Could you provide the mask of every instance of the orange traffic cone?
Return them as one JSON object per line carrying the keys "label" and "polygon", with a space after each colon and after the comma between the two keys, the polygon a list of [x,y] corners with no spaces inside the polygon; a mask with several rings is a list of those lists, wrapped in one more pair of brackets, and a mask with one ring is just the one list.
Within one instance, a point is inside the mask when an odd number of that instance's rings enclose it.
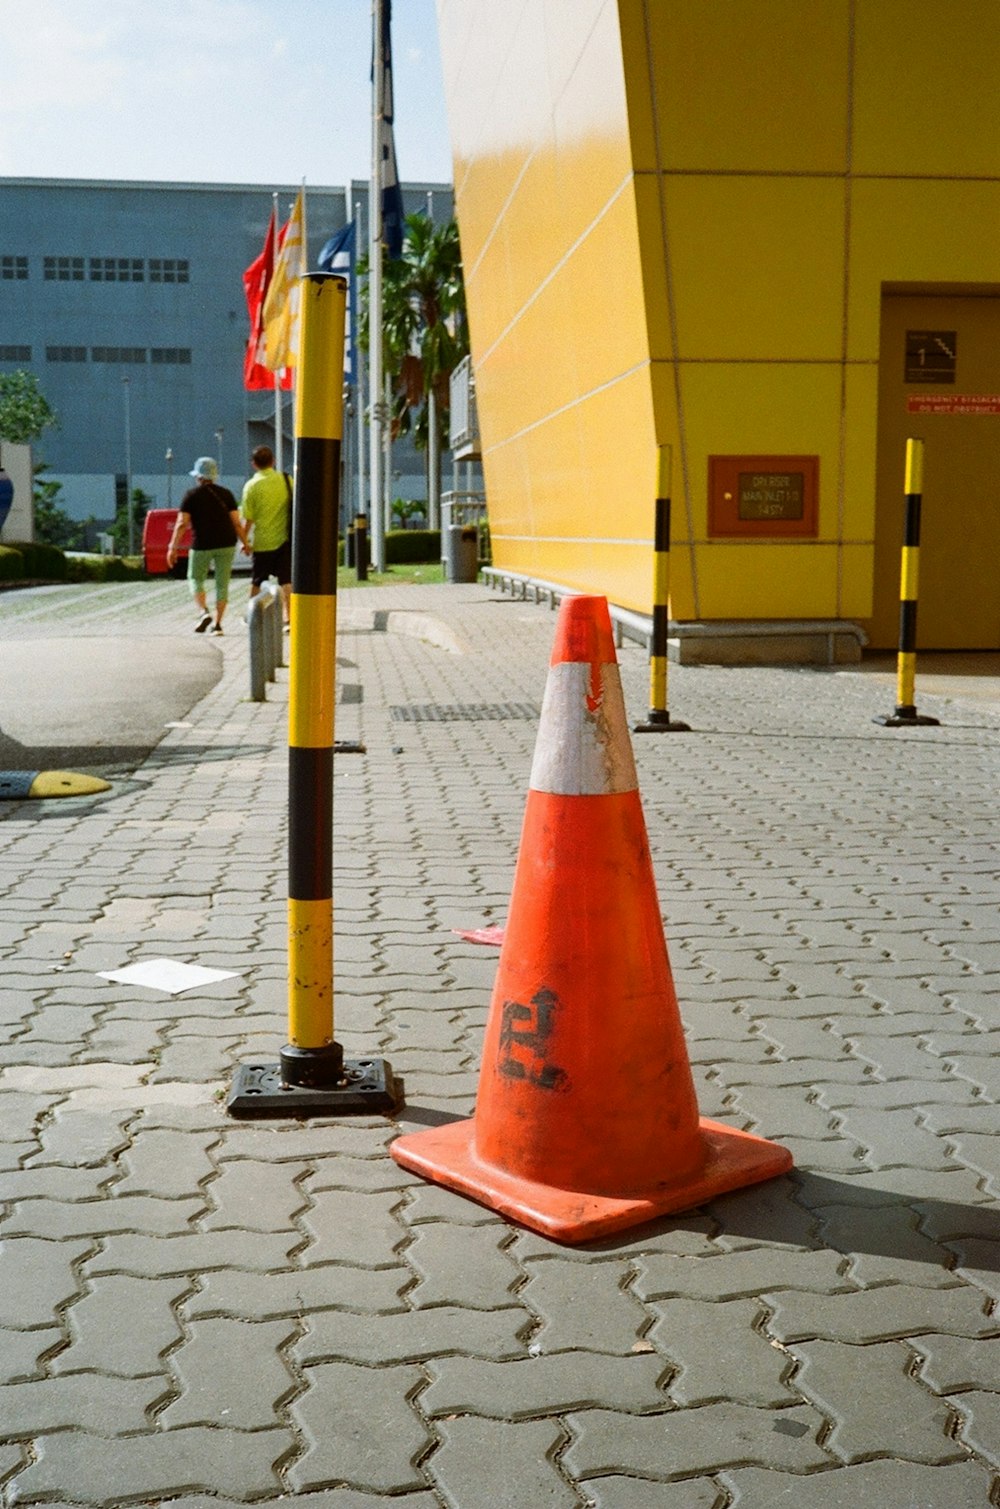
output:
{"label": "orange traffic cone", "polygon": [[606,600],[581,596],[563,600],[545,692],[510,907],[487,1024],[475,1117],[397,1138],[390,1150],[400,1165],[470,1197],[551,1238],[570,1243],[592,1239],[785,1172],[793,1162],[786,1148],[719,1123],[700,1118],[665,943]]}

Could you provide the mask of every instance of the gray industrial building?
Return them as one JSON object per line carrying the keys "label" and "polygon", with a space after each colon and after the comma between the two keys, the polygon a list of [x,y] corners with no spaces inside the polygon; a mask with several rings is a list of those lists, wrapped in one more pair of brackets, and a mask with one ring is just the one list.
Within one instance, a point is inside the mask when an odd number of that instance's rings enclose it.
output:
{"label": "gray industrial building", "polygon": [[[243,389],[243,358],[249,331],[242,276],[262,248],[276,186],[5,178],[0,183],[0,370],[33,372],[60,422],[36,444],[36,457],[64,487],[58,502],[73,519],[111,520],[128,476],[160,506],[176,503],[188,485],[188,471],[199,454],[220,458],[224,483],[237,491],[249,471],[249,450],[274,436],[274,395]],[[329,237],[350,219],[360,217],[359,247],[366,246],[368,183],[356,180],[344,187],[305,188],[309,266]],[[401,442],[392,450],[392,496],[425,498],[424,456]],[[454,213],[450,184],[403,184],[405,210],[429,212],[439,224]],[[345,419],[345,499],[356,499],[359,480],[357,427]],[[299,185],[278,186],[279,221],[285,221]],[[285,394],[286,466],[291,464],[291,399]]]}

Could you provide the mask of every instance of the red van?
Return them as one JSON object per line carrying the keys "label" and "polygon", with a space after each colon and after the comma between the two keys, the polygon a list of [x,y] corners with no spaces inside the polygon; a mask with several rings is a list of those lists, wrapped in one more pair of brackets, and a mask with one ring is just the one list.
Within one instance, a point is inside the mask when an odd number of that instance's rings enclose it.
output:
{"label": "red van", "polygon": [[[177,508],[156,508],[147,512],[143,526],[142,549],[145,572],[149,576],[168,574],[166,555],[178,515]],[[178,556],[171,573],[174,577],[184,577],[187,573],[187,558],[192,532],[188,530],[182,538],[178,551]]]}

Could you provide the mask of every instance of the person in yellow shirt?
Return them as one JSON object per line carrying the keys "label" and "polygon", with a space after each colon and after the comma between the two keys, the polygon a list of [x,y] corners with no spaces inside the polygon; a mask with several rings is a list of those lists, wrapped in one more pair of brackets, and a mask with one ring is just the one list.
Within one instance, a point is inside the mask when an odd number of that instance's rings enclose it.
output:
{"label": "person in yellow shirt", "polygon": [[256,596],[264,583],[272,576],[276,577],[280,587],[284,622],[287,627],[289,621],[291,589],[291,524],[292,486],[288,475],[274,470],[274,456],[271,448],[261,445],[253,451],[251,457],[254,473],[243,488],[240,512],[247,526],[252,527],[252,573],[250,597]]}

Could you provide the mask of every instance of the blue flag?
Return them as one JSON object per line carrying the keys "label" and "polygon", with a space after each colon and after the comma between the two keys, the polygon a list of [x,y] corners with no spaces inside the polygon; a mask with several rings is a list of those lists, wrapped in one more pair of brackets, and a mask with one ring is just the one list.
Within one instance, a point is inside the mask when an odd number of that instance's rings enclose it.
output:
{"label": "blue flag", "polygon": [[357,375],[356,331],[357,327],[357,285],[355,273],[356,241],[356,223],[352,220],[347,223],[328,240],[319,254],[317,264],[320,270],[337,274],[346,277],[348,281],[344,363],[344,374],[347,382],[353,382]]}
{"label": "blue flag", "polygon": [[395,152],[393,127],[394,115],[391,44],[391,0],[381,0],[382,16],[383,113],[380,131],[383,241],[390,257],[396,260],[402,255],[404,210]]}

